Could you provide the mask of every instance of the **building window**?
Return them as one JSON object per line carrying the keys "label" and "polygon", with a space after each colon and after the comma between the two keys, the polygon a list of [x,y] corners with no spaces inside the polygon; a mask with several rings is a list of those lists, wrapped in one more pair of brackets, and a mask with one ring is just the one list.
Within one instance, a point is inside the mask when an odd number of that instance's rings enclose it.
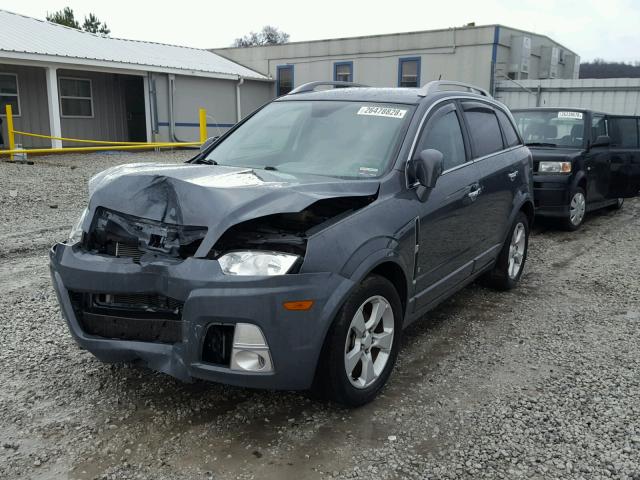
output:
{"label": "building window", "polygon": [[334,81],[353,82],[353,61],[348,61],[346,62],[334,62]]}
{"label": "building window", "polygon": [[411,57],[409,58],[399,58],[398,75],[398,87],[420,87],[420,81],[421,57]]}
{"label": "building window", "polygon": [[0,73],[0,115],[5,115],[6,111],[6,105],[12,105],[12,114],[15,116],[20,116],[20,107],[17,75],[12,73]]}
{"label": "building window", "polygon": [[277,67],[277,71],[276,90],[277,96],[287,95],[293,89],[294,83],[294,65],[282,65]]}
{"label": "building window", "polygon": [[92,87],[91,80],[87,79],[68,77],[60,77],[59,80],[61,116],[75,118],[93,118]]}

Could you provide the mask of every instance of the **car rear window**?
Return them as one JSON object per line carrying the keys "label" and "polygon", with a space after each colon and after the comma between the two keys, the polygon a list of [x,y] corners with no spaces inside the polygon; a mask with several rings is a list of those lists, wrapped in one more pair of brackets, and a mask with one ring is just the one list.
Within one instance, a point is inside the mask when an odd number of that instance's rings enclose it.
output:
{"label": "car rear window", "polygon": [[501,133],[497,118],[493,110],[489,107],[482,104],[472,103],[474,104],[463,104],[465,117],[470,131],[470,134],[474,148],[474,157],[481,157],[502,150],[504,147]]}

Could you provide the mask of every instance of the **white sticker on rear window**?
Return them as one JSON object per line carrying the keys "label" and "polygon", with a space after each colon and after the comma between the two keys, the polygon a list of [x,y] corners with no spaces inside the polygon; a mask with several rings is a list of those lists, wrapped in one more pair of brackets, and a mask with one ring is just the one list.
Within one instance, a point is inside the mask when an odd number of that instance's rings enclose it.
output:
{"label": "white sticker on rear window", "polygon": [[363,176],[377,176],[378,174],[379,168],[362,167],[362,165],[359,169],[359,174]]}
{"label": "white sticker on rear window", "polygon": [[557,118],[566,119],[573,119],[582,120],[583,118],[583,113],[579,112],[567,111],[559,111],[558,114]]}
{"label": "white sticker on rear window", "polygon": [[406,109],[392,108],[386,107],[366,106],[362,106],[357,113],[359,115],[364,115],[385,117],[403,119],[407,111]]}

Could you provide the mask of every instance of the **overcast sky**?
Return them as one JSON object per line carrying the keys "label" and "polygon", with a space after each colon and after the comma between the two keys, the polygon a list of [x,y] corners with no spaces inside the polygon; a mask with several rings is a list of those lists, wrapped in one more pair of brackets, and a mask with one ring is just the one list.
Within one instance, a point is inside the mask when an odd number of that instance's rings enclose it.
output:
{"label": "overcast sky", "polygon": [[498,23],[547,35],[576,52],[585,60],[597,58],[620,61],[640,61],[640,0],[442,0],[436,1],[422,0],[410,1],[396,0],[376,1],[322,0],[315,2],[304,1],[226,0],[183,0],[170,2],[141,0],[33,0],[12,1],[0,0],[1,8],[43,19],[47,13],[70,5],[81,20],[91,11],[109,24],[112,36],[205,48],[229,46],[236,38],[269,23],[290,34],[293,41],[446,28],[474,22],[478,25]]}

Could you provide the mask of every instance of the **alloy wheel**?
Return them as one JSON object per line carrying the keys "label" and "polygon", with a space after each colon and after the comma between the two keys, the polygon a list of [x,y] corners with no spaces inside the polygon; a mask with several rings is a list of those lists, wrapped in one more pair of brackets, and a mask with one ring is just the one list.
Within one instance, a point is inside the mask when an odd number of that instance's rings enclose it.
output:
{"label": "alloy wheel", "polygon": [[526,246],[526,230],[523,223],[518,223],[514,228],[509,249],[508,266],[508,274],[511,279],[515,279],[519,274],[523,264]]}
{"label": "alloy wheel", "polygon": [[363,389],[372,385],[382,373],[389,359],[393,343],[395,326],[393,310],[388,300],[381,296],[373,296],[366,300],[357,310],[350,324],[345,344],[344,363],[346,372],[350,382],[356,388]]}

